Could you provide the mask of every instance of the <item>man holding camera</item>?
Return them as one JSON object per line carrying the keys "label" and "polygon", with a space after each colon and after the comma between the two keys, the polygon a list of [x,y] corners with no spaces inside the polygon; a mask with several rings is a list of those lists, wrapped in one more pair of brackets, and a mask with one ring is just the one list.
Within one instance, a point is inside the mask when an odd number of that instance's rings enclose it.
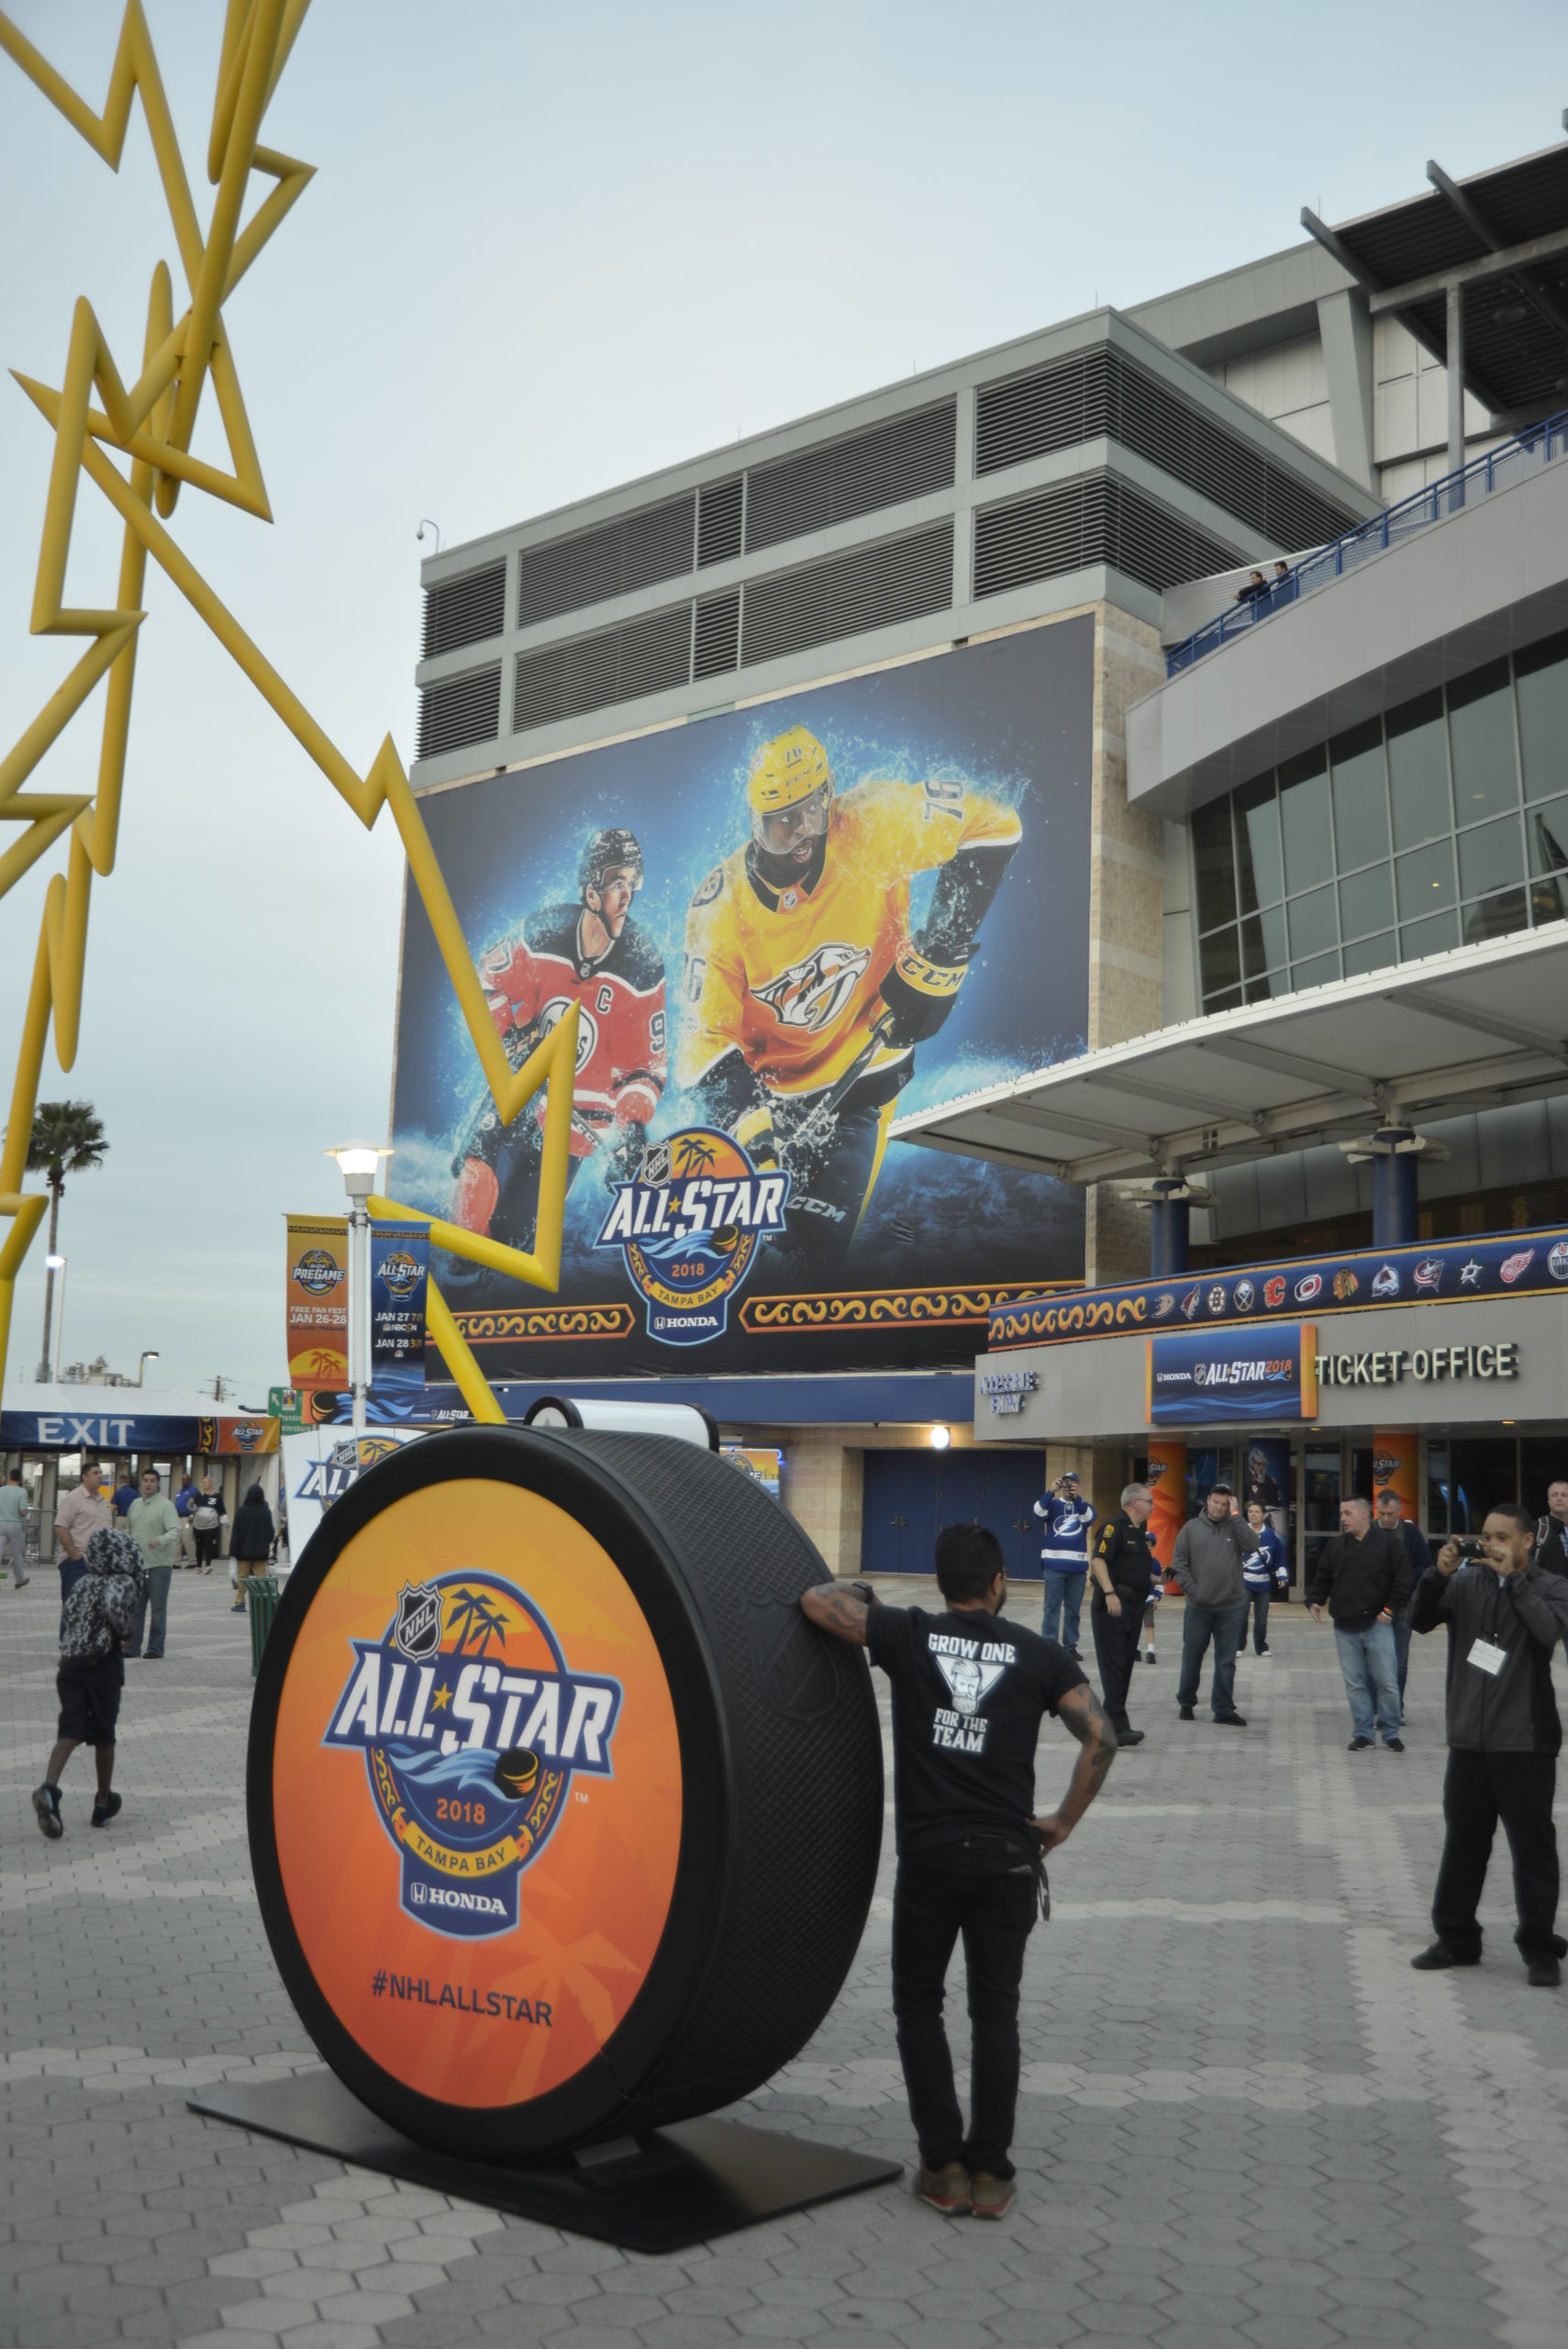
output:
{"label": "man holding camera", "polygon": [[1532,1562],[1535,1523],[1524,1508],[1510,1503],[1488,1511],[1480,1541],[1448,1541],[1418,1586],[1409,1614],[1413,1631],[1422,1634],[1445,1622],[1449,1632],[1446,1714],[1449,1756],[1444,1787],[1445,1844],[1432,1906],[1433,1943],[1410,1962],[1418,1971],[1479,1965],[1482,1939],[1477,1911],[1498,1820],[1503,1824],[1511,1853],[1518,1924],[1515,1938],[1533,1987],[1558,1987],[1568,1943],[1555,1930],[1560,1869],[1552,1819],[1556,1762],[1562,1737],[1551,1677],[1551,1649],[1568,1634],[1568,1580]]}
{"label": "man holding camera", "polygon": [[1041,1631],[1046,1640],[1060,1641],[1073,1654],[1077,1654],[1082,1600],[1088,1566],[1087,1536],[1095,1515],[1093,1504],[1082,1497],[1077,1474],[1069,1470],[1058,1478],[1045,1497],[1034,1504],[1034,1513],[1046,1522],[1041,1552],[1043,1593]]}

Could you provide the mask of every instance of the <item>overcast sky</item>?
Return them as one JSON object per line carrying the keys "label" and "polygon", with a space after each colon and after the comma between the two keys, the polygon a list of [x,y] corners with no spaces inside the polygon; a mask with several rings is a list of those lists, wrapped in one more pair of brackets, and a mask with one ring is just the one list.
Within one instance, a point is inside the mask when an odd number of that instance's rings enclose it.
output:
{"label": "overcast sky", "polygon": [[[1553,142],[1568,92],[1568,13],[1558,0],[1298,6],[1216,12],[1127,0],[1116,10],[991,0],[960,10],[913,0],[572,1],[317,0],[263,132],[319,173],[226,313],[275,518],[271,528],[185,492],[173,526],[192,557],[358,767],[388,730],[413,758],[420,517],[457,542],[1095,306],[1127,306],[1299,241],[1303,202],[1336,221],[1418,191],[1429,154],[1459,175]],[[329,1143],[386,1130],[403,863],[388,818],[367,837],[157,570],[150,567],[117,869],[95,889],[81,1050],[69,1078],[47,1061],[41,1097],[90,1099],[113,1142],[105,1168],[69,1186],[60,1241],[70,1261],[64,1358],[105,1354],[122,1370],[155,1346],[164,1384],[239,1380],[246,1402],[282,1377],[283,1212],[341,1205]],[[139,373],[150,274],[164,255],[185,298],[139,108],[117,179],[0,58],[0,360],[58,384],[77,295],[92,301],[128,381]],[[7,747],[63,674],[77,648],[26,637],[51,440],[21,393],[0,378],[0,735]],[[205,156],[221,0],[147,0],[205,224]],[[11,13],[95,108],[102,106],[123,0],[6,0]],[[0,907],[0,1097],[7,1098],[47,872],[64,868],[60,848]],[[119,537],[84,484],[69,599],[112,602]],[[96,769],[102,692],[35,776],[35,788],[90,789]],[[41,1234],[18,1286],[7,1387],[37,1367],[44,1252]],[[196,449],[224,462],[208,394]]]}

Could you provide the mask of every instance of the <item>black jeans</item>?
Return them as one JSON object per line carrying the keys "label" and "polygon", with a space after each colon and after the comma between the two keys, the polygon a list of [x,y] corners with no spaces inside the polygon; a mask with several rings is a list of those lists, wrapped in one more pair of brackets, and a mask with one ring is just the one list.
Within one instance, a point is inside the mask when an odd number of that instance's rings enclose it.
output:
{"label": "black jeans", "polygon": [[1568,1954],[1568,1943],[1554,1930],[1559,1891],[1559,1866],[1552,1815],[1557,1758],[1551,1754],[1528,1753],[1485,1753],[1451,1749],[1444,1787],[1445,1843],[1432,1908],[1432,1924],[1438,1939],[1461,1958],[1479,1957],[1483,1937],[1475,1917],[1497,1824],[1501,1819],[1512,1857],[1518,1925],[1514,1938],[1524,1958]]}
{"label": "black jeans", "polygon": [[221,1526],[208,1530],[195,1528],[194,1531],[198,1566],[204,1570],[210,1568],[217,1555],[221,1534]]}
{"label": "black jeans", "polygon": [[1119,1738],[1130,1729],[1126,1709],[1131,1674],[1139,1655],[1142,1626],[1143,1606],[1120,1593],[1120,1618],[1112,1617],[1107,1606],[1096,1605],[1091,1609],[1091,1625],[1106,1712]]}
{"label": "black jeans", "polygon": [[[901,1858],[895,1888],[892,1946],[893,1996],[898,2047],[922,2164],[932,2171],[957,2161],[973,2171],[1009,2179],[1014,2174],[1008,2153],[1014,2124],[1019,2066],[1018,2011],[1025,1945],[1038,1909],[1034,1871],[1029,1861],[1002,1837],[973,1836],[964,1841]],[[965,2138],[942,2014],[945,1976],[959,1933],[962,1932],[972,2031],[972,2122]]]}
{"label": "black jeans", "polygon": [[1182,1664],[1177,1691],[1178,1706],[1196,1706],[1202,1664],[1212,1637],[1214,1648],[1211,1704],[1216,1719],[1233,1712],[1235,1664],[1246,1612],[1245,1604],[1221,1608],[1206,1607],[1189,1599],[1184,1611]]}

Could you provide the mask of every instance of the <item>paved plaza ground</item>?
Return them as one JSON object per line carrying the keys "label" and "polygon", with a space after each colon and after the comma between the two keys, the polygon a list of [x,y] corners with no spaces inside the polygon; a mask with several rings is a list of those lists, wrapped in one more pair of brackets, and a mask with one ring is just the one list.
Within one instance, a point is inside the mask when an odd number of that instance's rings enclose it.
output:
{"label": "paved plaza ground", "polygon": [[[1052,1868],[1054,1919],[1032,1937],[1025,1979],[1018,2207],[1002,2226],[941,2220],[911,2200],[908,2180],[665,2259],[637,2257],[284,2147],[190,2114],[186,2094],[214,2081],[269,2078],[316,2061],[275,1976],[250,1889],[241,1788],[250,1682],[248,1635],[218,1578],[175,1577],[167,1660],[128,1664],[119,1773],[126,1810],[108,1831],[91,1831],[88,1756],[66,1772],[64,1842],[46,1844],[27,1804],[53,1733],[54,1576],[46,1569],[23,1594],[0,1584],[0,2077],[4,2084],[0,2333],[2,2349],[89,2349],[121,2339],[200,2349],[434,2349],[484,2339],[571,2349],[719,2349],[745,2340],[982,2349],[995,2343],[1333,2349],[1341,2342],[1557,2349],[1568,2339],[1568,1995],[1529,1990],[1511,1943],[1506,1866],[1489,1887],[1485,1965],[1461,1976],[1414,1976],[1440,1836],[1441,1642],[1416,1642],[1407,1755],[1353,1755],[1332,1642],[1296,1608],[1273,1611],[1274,1657],[1240,1667],[1246,1732],[1175,1720],[1176,1607],[1164,1609],[1161,1663],[1134,1675],[1133,1711],[1149,1740],[1116,1764],[1103,1797]],[[887,2004],[891,1818],[876,1903],[850,1984],[818,2037],[740,2117],[906,2159],[911,2152]],[[1064,1786],[1074,1747],[1048,1725],[1039,1766],[1042,1808]]]}

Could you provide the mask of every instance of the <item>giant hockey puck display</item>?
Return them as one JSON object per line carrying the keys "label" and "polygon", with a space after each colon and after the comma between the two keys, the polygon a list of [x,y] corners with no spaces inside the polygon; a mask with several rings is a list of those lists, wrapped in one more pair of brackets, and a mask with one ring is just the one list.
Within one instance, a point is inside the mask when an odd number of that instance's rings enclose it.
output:
{"label": "giant hockey puck display", "polygon": [[416,2143],[483,2160],[517,2163],[699,2115],[751,2092],[798,2051],[832,2005],[861,1937],[873,1889],[883,1814],[880,1731],[863,1657],[809,1627],[797,1598],[826,1573],[808,1538],[764,1492],[719,1456],[662,1437],[495,1429],[433,1435],[371,1469],[325,1517],[286,1588],[258,1676],[247,1773],[250,1845],[264,1923],[287,1989],[325,2060],[364,2104]]}

